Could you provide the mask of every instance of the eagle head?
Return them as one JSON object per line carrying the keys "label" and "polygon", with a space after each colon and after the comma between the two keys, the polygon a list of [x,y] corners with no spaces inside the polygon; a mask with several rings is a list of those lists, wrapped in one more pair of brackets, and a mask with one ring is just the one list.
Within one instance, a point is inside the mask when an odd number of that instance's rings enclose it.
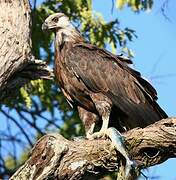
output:
{"label": "eagle head", "polygon": [[54,30],[65,29],[69,27],[70,25],[69,19],[65,14],[61,13],[56,13],[54,14],[53,14],[48,17],[47,17],[42,26],[42,30],[50,30],[48,29]]}
{"label": "eagle head", "polygon": [[56,37],[55,40],[56,44],[58,44],[60,45],[65,42],[79,42],[84,40],[84,39],[81,35],[76,29],[69,21],[69,19],[65,14],[61,13],[55,13],[46,18],[46,19],[43,24],[42,27],[43,30],[49,30],[49,29],[55,32]]}

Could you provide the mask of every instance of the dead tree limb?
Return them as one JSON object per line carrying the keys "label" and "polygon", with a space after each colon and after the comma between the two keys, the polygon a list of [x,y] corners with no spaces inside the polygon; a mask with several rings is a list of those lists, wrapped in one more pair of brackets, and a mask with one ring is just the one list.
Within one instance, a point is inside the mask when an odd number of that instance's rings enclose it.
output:
{"label": "dead tree limb", "polygon": [[[111,146],[111,142],[108,140],[99,139],[90,141],[91,140],[82,139],[75,141],[70,141],[66,139],[62,136],[58,134],[51,134],[44,136],[37,142],[32,151],[30,158],[26,162],[11,178],[11,180],[20,180],[33,179],[37,180],[42,179],[60,179],[58,180],[67,179],[71,180],[76,179],[85,179],[88,174],[94,176],[97,174],[102,174],[109,171],[118,171],[119,165],[121,163],[124,161],[122,156]],[[137,163],[138,169],[142,169],[151,166],[162,163],[163,162],[170,158],[176,157],[176,118],[169,118],[160,121],[145,128],[137,128],[129,131],[124,134],[123,133],[126,144],[127,150],[132,159]]]}
{"label": "dead tree limb", "polygon": [[18,92],[19,88],[32,79],[36,79],[40,78],[51,79],[52,77],[52,72],[43,61],[39,60],[35,60],[35,58],[32,54],[31,49],[31,10],[30,5],[28,0],[0,0],[0,100],[1,102],[5,99],[9,98],[9,96]]}

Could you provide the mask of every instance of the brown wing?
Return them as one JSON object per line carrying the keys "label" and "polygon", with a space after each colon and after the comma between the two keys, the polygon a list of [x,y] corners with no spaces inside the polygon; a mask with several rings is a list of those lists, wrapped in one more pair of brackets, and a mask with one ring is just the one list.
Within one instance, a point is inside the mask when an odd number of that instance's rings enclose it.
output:
{"label": "brown wing", "polygon": [[151,86],[148,82],[141,78],[140,73],[128,67],[126,63],[120,60],[115,56],[107,51],[103,50],[91,45],[87,44],[80,44],[74,46],[71,51],[67,54],[66,61],[72,68],[74,72],[77,76],[85,85],[90,91],[95,92],[100,92],[109,97],[115,106],[116,106],[133,119],[137,119],[145,124],[149,124],[162,118],[168,117],[165,113],[159,106],[155,101],[157,97],[155,89]]}

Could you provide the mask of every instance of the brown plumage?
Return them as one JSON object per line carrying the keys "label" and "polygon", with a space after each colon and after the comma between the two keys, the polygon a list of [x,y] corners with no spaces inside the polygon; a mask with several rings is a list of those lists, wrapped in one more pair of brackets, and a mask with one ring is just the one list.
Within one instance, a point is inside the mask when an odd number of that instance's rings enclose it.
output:
{"label": "brown plumage", "polygon": [[48,17],[43,25],[43,29],[52,29],[55,33],[55,73],[58,83],[66,98],[73,107],[77,107],[85,128],[87,135],[93,134],[94,125],[103,123],[101,130],[106,130],[108,125],[114,127],[121,132],[136,127],[144,127],[161,119],[167,117],[166,113],[163,111],[157,103],[157,94],[155,89],[145,80],[141,77],[140,73],[134,70],[128,66],[128,61],[119,56],[119,57],[105,50],[91,44],[87,43],[77,30],[70,24],[67,17],[61,13],[57,13]]}

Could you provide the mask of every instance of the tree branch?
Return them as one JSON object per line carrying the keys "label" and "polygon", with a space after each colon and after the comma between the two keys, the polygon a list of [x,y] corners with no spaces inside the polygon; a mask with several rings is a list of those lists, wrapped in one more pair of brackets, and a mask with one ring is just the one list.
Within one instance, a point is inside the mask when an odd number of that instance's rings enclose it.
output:
{"label": "tree branch", "polygon": [[[86,176],[90,175],[95,176],[98,174],[102,174],[109,171],[117,171],[121,167],[120,164],[124,164],[124,160],[120,153],[113,148],[109,139],[105,139],[90,140],[82,139],[71,141],[67,140],[62,136],[58,134],[50,134],[42,137],[36,144],[33,149],[29,159],[26,162],[11,178],[11,180],[40,179],[60,179],[58,180],[67,179],[71,180],[76,179],[86,179]],[[138,170],[161,163],[170,158],[176,157],[176,118],[168,118],[155,123],[145,128],[136,128],[127,132],[123,134],[125,141],[127,149],[132,160],[134,160],[137,164]],[[129,178],[133,179],[139,171],[137,171],[132,175],[135,175]]]}
{"label": "tree branch", "polygon": [[7,82],[8,82],[5,86],[1,86],[4,87],[1,89],[0,87],[0,101],[3,102],[8,100],[15,96],[17,94],[18,94],[20,87],[24,86],[24,85],[32,80],[39,79],[53,80],[54,76],[53,70],[52,70],[48,67],[44,61],[35,59],[30,61],[29,62],[22,70],[16,72],[9,78]]}

